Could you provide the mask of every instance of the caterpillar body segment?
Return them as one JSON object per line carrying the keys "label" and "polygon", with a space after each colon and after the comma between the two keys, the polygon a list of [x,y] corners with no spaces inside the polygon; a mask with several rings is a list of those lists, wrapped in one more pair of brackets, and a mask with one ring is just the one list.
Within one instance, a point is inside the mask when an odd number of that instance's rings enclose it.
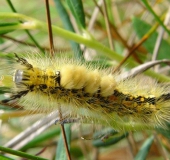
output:
{"label": "caterpillar body segment", "polygon": [[34,57],[30,55],[26,58],[22,58],[16,55],[17,61],[17,65],[14,65],[15,69],[13,77],[15,85],[12,90],[13,93],[10,99],[2,101],[6,103],[14,99],[18,99],[18,104],[24,106],[25,109],[33,110],[37,110],[41,112],[50,112],[57,109],[60,103],[62,112],[68,112],[69,116],[74,118],[75,117],[81,118],[83,122],[87,121],[89,123],[93,122],[109,125],[119,130],[128,130],[128,126],[137,125],[141,126],[147,125],[149,129],[151,127],[165,126],[165,124],[170,118],[170,86],[166,85],[164,86],[152,81],[143,80],[137,77],[120,81],[118,73],[113,75],[107,71],[81,63],[81,62],[64,58],[56,58],[52,59],[45,57],[38,56]]}

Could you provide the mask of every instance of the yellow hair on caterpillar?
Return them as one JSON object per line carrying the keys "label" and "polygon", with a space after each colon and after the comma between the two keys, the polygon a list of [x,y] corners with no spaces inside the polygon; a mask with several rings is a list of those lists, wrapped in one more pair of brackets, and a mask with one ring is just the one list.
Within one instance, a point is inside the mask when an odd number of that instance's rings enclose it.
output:
{"label": "yellow hair on caterpillar", "polygon": [[25,109],[42,112],[50,112],[57,109],[60,104],[62,112],[67,112],[70,118],[80,118],[81,122],[96,123],[112,126],[114,128],[118,130],[128,130],[134,126],[134,130],[139,126],[144,126],[148,128],[153,127],[165,126],[166,122],[170,120],[170,89],[169,85],[163,85],[137,77],[124,80],[119,80],[119,75],[109,73],[109,71],[103,70],[72,59],[54,57],[53,59],[39,55],[29,55],[23,58],[16,55],[16,64],[12,64],[11,68],[13,68],[14,75],[13,76],[14,85],[11,91],[12,95],[10,98],[3,101],[5,103],[9,103],[13,100],[17,100],[17,104],[24,106]]}

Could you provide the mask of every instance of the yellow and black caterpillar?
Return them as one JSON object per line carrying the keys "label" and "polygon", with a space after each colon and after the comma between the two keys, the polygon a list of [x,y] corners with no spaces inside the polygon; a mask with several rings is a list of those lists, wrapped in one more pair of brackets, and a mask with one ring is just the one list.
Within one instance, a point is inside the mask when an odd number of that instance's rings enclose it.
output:
{"label": "yellow and black caterpillar", "polygon": [[103,70],[96,67],[84,64],[81,62],[64,58],[54,58],[52,59],[48,57],[36,56],[29,55],[25,58],[15,55],[17,60],[16,65],[11,66],[15,70],[13,76],[14,86],[12,89],[12,96],[8,99],[3,100],[3,103],[8,103],[13,100],[17,100],[17,104],[24,106],[25,109],[33,110],[37,110],[40,112],[49,112],[58,109],[57,107],[61,105],[61,112],[67,112],[70,118],[79,118],[85,122],[94,122],[111,126],[119,130],[128,130],[129,126],[144,126],[149,128],[152,127],[165,126],[165,124],[170,118],[170,86],[158,84],[157,82],[152,82],[138,78],[140,77],[133,78],[129,78],[125,80],[119,80],[119,75],[109,73],[109,71]]}

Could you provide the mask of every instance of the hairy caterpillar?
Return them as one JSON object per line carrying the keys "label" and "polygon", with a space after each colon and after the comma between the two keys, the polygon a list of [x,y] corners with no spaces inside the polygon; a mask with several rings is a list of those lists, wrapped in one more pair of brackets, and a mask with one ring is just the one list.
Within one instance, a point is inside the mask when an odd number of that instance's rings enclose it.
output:
{"label": "hairy caterpillar", "polygon": [[55,110],[61,105],[61,112],[67,112],[70,118],[79,118],[83,122],[93,122],[100,123],[111,126],[118,130],[128,130],[130,126],[142,126],[152,127],[165,126],[166,121],[170,121],[170,92],[169,85],[162,85],[155,82],[151,82],[143,80],[138,77],[134,78],[129,78],[125,80],[119,80],[119,75],[117,74],[112,75],[109,71],[100,69],[96,67],[84,64],[82,62],[70,59],[53,57],[55,58],[44,57],[40,55],[29,55],[26,57],[20,57],[16,54],[16,65],[11,66],[14,70],[13,80],[15,85],[12,89],[12,96],[8,99],[3,100],[3,103],[9,103],[13,100],[17,100],[17,104],[24,106],[25,109],[33,110],[37,110],[40,112],[49,112]]}

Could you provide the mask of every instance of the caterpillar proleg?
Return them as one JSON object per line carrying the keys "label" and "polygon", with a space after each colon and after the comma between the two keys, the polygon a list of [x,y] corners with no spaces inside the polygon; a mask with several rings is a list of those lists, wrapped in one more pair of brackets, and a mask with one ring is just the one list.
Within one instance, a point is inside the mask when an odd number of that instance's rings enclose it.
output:
{"label": "caterpillar proleg", "polygon": [[109,70],[97,68],[97,67],[85,64],[77,60],[56,57],[52,59],[49,57],[44,57],[40,55],[32,55],[30,54],[24,57],[15,54],[15,58],[16,64],[10,67],[13,68],[13,77],[14,85],[11,91],[12,94],[10,98],[3,100],[3,103],[9,103],[13,100],[17,100],[16,103],[22,106],[26,109],[33,110],[37,110],[40,112],[50,112],[58,109],[60,103],[62,113],[63,112],[67,112],[70,118],[80,118],[82,122],[97,123],[111,126],[118,130],[128,130],[128,126],[147,126],[148,128],[153,127],[165,126],[166,122],[170,120],[170,90],[169,85],[162,85],[155,82],[139,78],[141,77],[129,78],[122,80],[119,79],[119,74],[112,74]]}

